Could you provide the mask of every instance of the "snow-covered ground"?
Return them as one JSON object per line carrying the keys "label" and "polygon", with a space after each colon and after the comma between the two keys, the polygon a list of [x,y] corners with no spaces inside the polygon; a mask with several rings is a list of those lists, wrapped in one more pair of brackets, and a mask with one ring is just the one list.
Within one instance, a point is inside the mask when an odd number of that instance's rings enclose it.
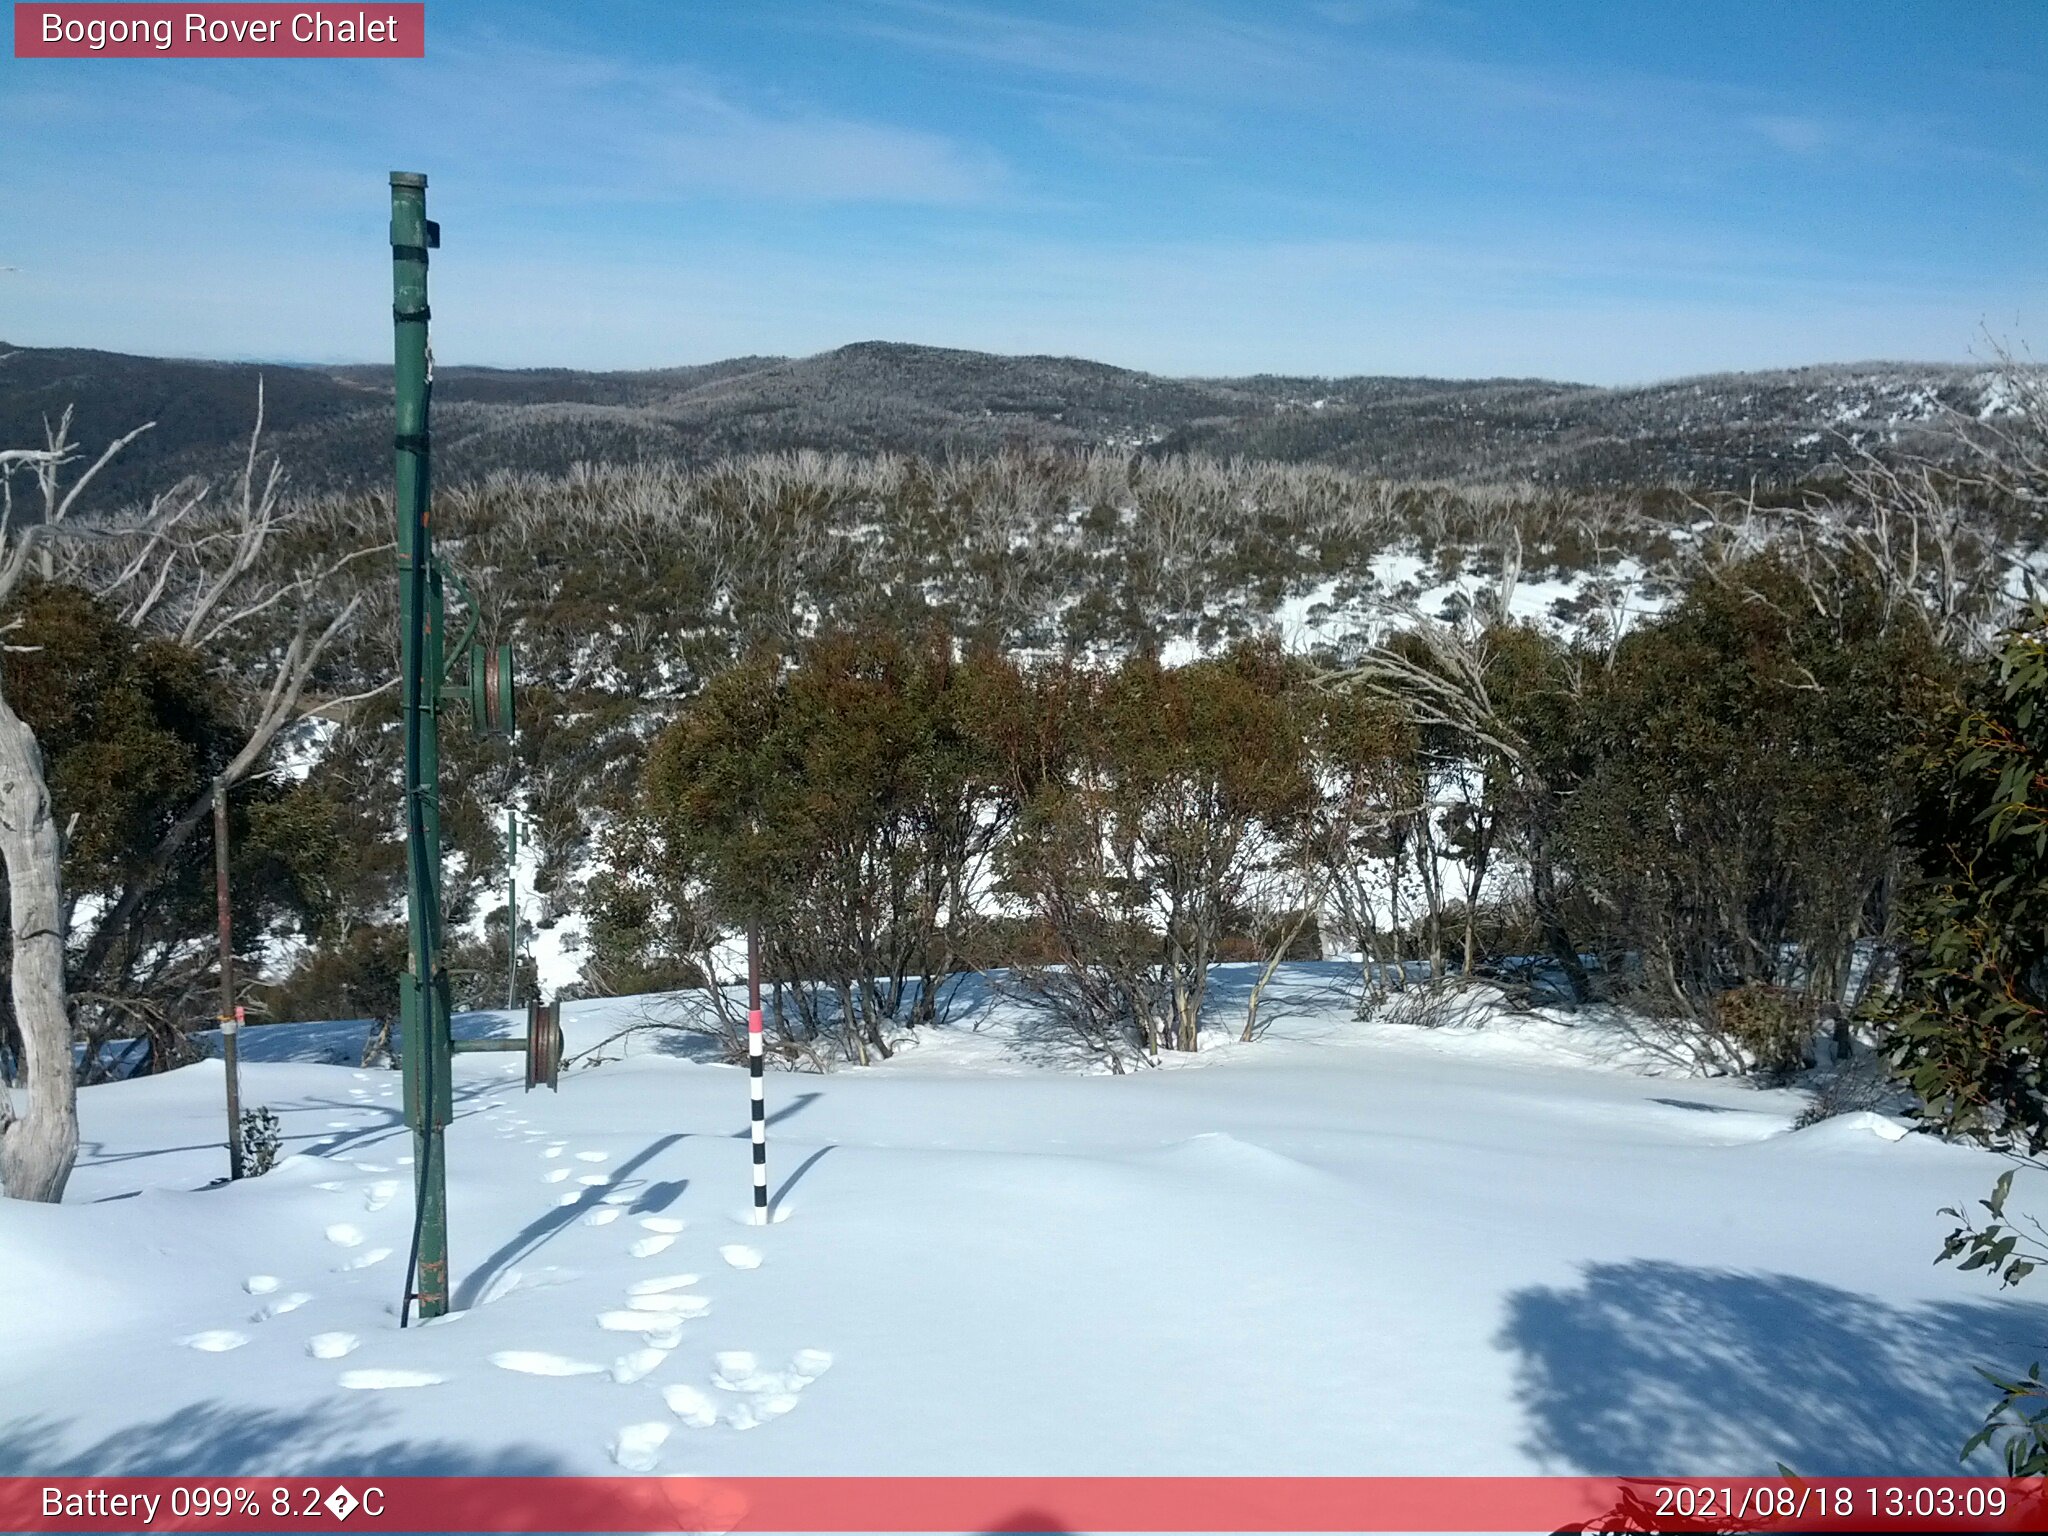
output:
{"label": "snow-covered ground", "polygon": [[[1010,1004],[980,1001],[879,1068],[770,1077],[772,1224],[747,1224],[746,1078],[686,1038],[642,1031],[584,1058],[552,1093],[521,1094],[517,1055],[460,1056],[448,1153],[456,1313],[430,1326],[396,1326],[413,1176],[395,1073],[336,1063],[361,1033],[341,1025],[250,1030],[243,1098],[281,1114],[289,1157],[269,1175],[222,1188],[220,1063],[85,1090],[81,1165],[62,1207],[0,1202],[0,1471],[19,1473],[606,1472],[623,1467],[692,1473],[1770,1473],[1944,1473],[1991,1395],[1972,1366],[2026,1364],[2048,1338],[2048,1311],[1930,1262],[1948,1225],[1937,1208],[1985,1194],[2001,1163],[1860,1114],[1793,1132],[1800,1095],[1642,1072],[1599,1026],[1490,1014],[1485,1025],[1431,1031],[1353,1021],[1341,966],[1285,968],[1258,1043],[1223,1043],[1167,1070],[1084,1071]],[[620,1000],[566,1005],[571,1050],[584,1051],[660,1005]],[[1242,1008],[1249,973],[1232,966],[1216,982],[1219,1040]]]}

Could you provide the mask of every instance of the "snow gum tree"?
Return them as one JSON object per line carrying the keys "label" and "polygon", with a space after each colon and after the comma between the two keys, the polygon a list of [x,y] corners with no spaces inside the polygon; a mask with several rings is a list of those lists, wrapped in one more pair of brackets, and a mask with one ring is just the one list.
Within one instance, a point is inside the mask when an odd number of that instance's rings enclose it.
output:
{"label": "snow gum tree", "polygon": [[1631,632],[1587,684],[1579,732],[1587,768],[1565,816],[1564,831],[1577,874],[1608,914],[1609,942],[1639,955],[1650,994],[1704,1028],[1703,1041],[1729,1033],[1716,1009],[1744,987],[1793,989],[1812,1022],[1842,1008],[1855,942],[1893,937],[1892,894],[1902,873],[1892,827],[1911,796],[1910,756],[1937,715],[1952,663],[1921,626],[1891,623],[1877,589],[1850,574],[1825,582],[1826,604],[1814,601],[1819,576],[1762,555],[1712,580],[1696,581],[1672,612]]}
{"label": "snow gum tree", "polygon": [[[1893,1060],[1921,1100],[1923,1116],[1940,1129],[2000,1148],[2037,1172],[2048,1149],[2048,610],[2037,608],[1958,701],[1952,737],[1929,760],[1907,831],[1921,863],[1921,877],[1907,899],[1907,946],[1901,984],[1886,1010]],[[2045,1261],[2038,1221],[2008,1218],[2006,1207],[2016,1168],[1979,1204],[1989,1219],[1956,1208],[1943,1212],[1958,1221],[1939,1256],[2015,1284]],[[1996,1441],[2012,1476],[2048,1474],[2048,1388],[2037,1363],[2024,1375],[1985,1374],[2001,1396],[1963,1453]]]}
{"label": "snow gum tree", "polygon": [[[217,730],[193,719],[165,731],[166,715],[135,723],[134,741],[151,743],[134,766],[164,775],[136,801],[118,848],[92,846],[122,821],[118,805],[97,804],[89,785],[71,807],[59,803],[48,754],[31,720],[34,662],[0,666],[0,849],[9,906],[8,987],[13,1026],[12,1081],[0,1095],[0,1190],[10,1198],[59,1201],[78,1150],[74,1012],[133,1013],[159,1004],[152,980],[168,972],[188,983],[203,938],[186,931],[151,935],[146,919],[210,818],[214,779],[238,785],[262,764],[281,731],[302,715],[305,692],[324,656],[352,623],[364,599],[341,591],[335,577],[369,549],[313,552],[285,571],[273,557],[300,510],[282,501],[283,471],[259,457],[263,410],[259,391],[256,422],[234,494],[216,506],[206,481],[185,480],[135,513],[87,518],[74,515],[95,478],[146,426],[112,442],[80,472],[69,412],[49,427],[41,447],[0,450],[0,610],[23,622],[20,604],[34,586],[79,588],[127,637],[151,637],[145,660],[127,646],[112,646],[122,663],[172,679],[216,718]],[[66,837],[83,832],[86,854],[115,874],[88,931],[73,936],[64,892]],[[214,741],[181,765],[179,751],[211,733]],[[117,681],[107,698],[137,698]],[[203,784],[179,780],[201,765]],[[123,781],[115,800],[139,787]]]}
{"label": "snow gum tree", "polygon": [[[71,1020],[66,991],[61,842],[39,744],[33,730],[12,707],[0,672],[0,856],[9,889],[9,995],[20,1046],[20,1077],[28,1102],[18,1111],[11,1085],[0,1084],[0,1191],[12,1198],[59,1201],[76,1159],[78,1135]],[[136,433],[112,443],[68,489],[62,489],[61,471],[76,458],[66,419],[41,449],[0,449],[0,494],[5,494],[0,532],[0,606],[7,605],[31,574],[54,572],[53,545],[84,488]],[[40,520],[29,522],[30,507],[15,508],[14,478],[25,470],[41,493]]]}
{"label": "snow gum tree", "polygon": [[1129,1025],[1146,1051],[1195,1050],[1211,967],[1261,865],[1302,830],[1316,801],[1303,724],[1301,674],[1272,648],[1245,644],[1224,656],[1170,669],[1142,653],[1099,678],[1069,668],[1051,669],[1039,680],[1037,739],[1051,748],[1023,763],[1019,833],[1003,851],[1004,888],[1030,911],[1054,964],[1023,966],[1022,974],[1089,1038],[1104,1044]]}
{"label": "snow gum tree", "polygon": [[1922,864],[1922,878],[1909,901],[1905,974],[1889,1013],[1895,1059],[1918,1094],[1929,1117],[1944,1128],[2036,1159],[2048,1150],[2048,610],[2037,610],[2030,625],[2015,630],[1958,711],[1953,736],[1931,763],[1908,827]]}
{"label": "snow gum tree", "polygon": [[[883,1021],[914,1025],[935,1021],[972,920],[978,871],[1010,819],[991,759],[976,730],[984,699],[1013,675],[1010,663],[985,653],[958,659],[942,633],[912,639],[885,628],[829,633],[803,646],[792,666],[765,652],[717,676],[650,753],[642,794],[652,834],[640,851],[669,871],[668,919],[695,932],[706,964],[717,934],[760,928],[773,977],[785,980],[803,1039],[835,1022],[851,1059],[890,1052]],[[622,900],[618,914],[646,930],[655,914]]]}

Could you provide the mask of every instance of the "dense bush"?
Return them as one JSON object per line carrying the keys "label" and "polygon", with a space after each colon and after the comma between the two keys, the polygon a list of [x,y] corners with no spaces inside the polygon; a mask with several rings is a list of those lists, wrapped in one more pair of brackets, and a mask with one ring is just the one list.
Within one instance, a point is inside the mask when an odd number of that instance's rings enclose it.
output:
{"label": "dense bush", "polygon": [[2032,624],[2011,634],[1994,669],[1973,688],[1960,708],[1952,737],[1929,764],[1909,828],[1926,876],[1912,897],[1904,980],[1890,1014],[1896,1058],[1933,1119],[1945,1128],[2038,1158],[2048,1147],[2048,614],[2037,612]]}
{"label": "dense bush", "polygon": [[1874,589],[1796,570],[1777,558],[1761,558],[1694,584],[1670,613],[1626,636],[1590,679],[1571,721],[1583,764],[1562,829],[1577,879],[1597,895],[1605,915],[1603,944],[1639,955],[1644,972],[1673,1005],[1706,1018],[1718,993],[1751,986],[1795,987],[1822,1011],[1841,1005],[1856,940],[1890,933],[1889,898],[1902,873],[1892,825],[1910,800],[1912,755],[1937,713],[1949,663],[1917,626],[1890,623]]}
{"label": "dense bush", "polygon": [[[180,813],[200,801],[244,738],[236,699],[194,651],[126,625],[113,605],[73,586],[38,581],[25,587],[8,612],[7,690],[11,704],[38,735],[55,814],[64,830],[63,886],[67,928],[87,928],[68,953],[68,986],[90,1076],[108,1038],[145,1036],[153,1067],[175,1065],[191,1057],[183,1035],[194,1026],[211,1027],[217,1010],[216,896],[210,822],[186,855],[166,861],[159,851]],[[340,849],[331,806],[295,785],[259,780],[238,785],[229,799],[232,914],[239,965],[253,971],[267,932],[317,930],[336,906],[331,874]],[[0,1037],[12,1037],[12,1002],[0,984]],[[9,960],[0,948],[0,979]]]}
{"label": "dense bush", "polygon": [[1542,949],[1579,996],[1592,990],[1582,953],[1605,956],[1604,978],[1633,977],[1703,1060],[1783,1077],[1813,1063],[1815,1028],[1844,1019],[1856,946],[1895,937],[1891,899],[1910,862],[1891,834],[1952,664],[1924,628],[1892,622],[1873,588],[1845,578],[1830,585],[1767,555],[1694,583],[1674,608],[1605,647],[1485,613],[1390,635],[1362,670],[1331,673],[1258,642],[1176,667],[1142,651],[1115,665],[1008,659],[932,628],[831,630],[798,645],[793,663],[767,650],[715,676],[650,749],[637,816],[622,824],[596,892],[592,981],[600,985],[692,980],[719,974],[718,946],[755,925],[791,1031],[808,1041],[835,1030],[853,1058],[890,1049],[885,1027],[933,1020],[963,966],[996,964],[1098,1047],[1195,1048],[1211,967],[1226,956],[1268,960],[1326,923],[1392,977],[1413,957],[1437,977]]}

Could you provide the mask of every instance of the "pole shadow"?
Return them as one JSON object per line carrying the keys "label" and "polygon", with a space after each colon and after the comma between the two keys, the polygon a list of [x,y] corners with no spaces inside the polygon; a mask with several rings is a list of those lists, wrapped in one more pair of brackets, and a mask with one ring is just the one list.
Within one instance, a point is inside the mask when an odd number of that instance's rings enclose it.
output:
{"label": "pole shadow", "polygon": [[[801,1093],[784,1106],[767,1114],[764,1123],[772,1127],[800,1113],[814,1102],[823,1097],[822,1091],[813,1090]],[[751,1135],[751,1127],[729,1133],[729,1139],[748,1139]]]}
{"label": "pole shadow", "polygon": [[827,1144],[816,1149],[793,1170],[771,1197],[769,1204],[769,1220],[773,1221],[784,1200],[806,1173],[828,1154],[836,1149],[837,1144]]}
{"label": "pole shadow", "polygon": [[[454,1291],[453,1306],[457,1311],[473,1307],[492,1281],[514,1262],[533,1253],[562,1230],[598,1206],[605,1194],[618,1192],[619,1177],[609,1185],[588,1187],[576,1202],[554,1207],[509,1239],[464,1278]],[[684,1138],[680,1132],[654,1140],[632,1157],[618,1165],[617,1174],[623,1178]],[[675,1181],[678,1195],[688,1181]]]}

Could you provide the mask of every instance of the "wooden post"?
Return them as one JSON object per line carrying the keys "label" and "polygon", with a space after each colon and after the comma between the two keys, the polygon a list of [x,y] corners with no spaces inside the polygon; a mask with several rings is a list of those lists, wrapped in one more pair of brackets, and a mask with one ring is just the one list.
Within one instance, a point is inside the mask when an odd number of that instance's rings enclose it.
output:
{"label": "wooden post", "polygon": [[241,1014],[235,1000],[229,877],[229,854],[226,777],[215,779],[213,796],[220,987],[218,1021],[222,1035],[225,1072],[230,1177],[237,1180],[244,1176],[244,1165],[238,1073],[238,1031]]}

